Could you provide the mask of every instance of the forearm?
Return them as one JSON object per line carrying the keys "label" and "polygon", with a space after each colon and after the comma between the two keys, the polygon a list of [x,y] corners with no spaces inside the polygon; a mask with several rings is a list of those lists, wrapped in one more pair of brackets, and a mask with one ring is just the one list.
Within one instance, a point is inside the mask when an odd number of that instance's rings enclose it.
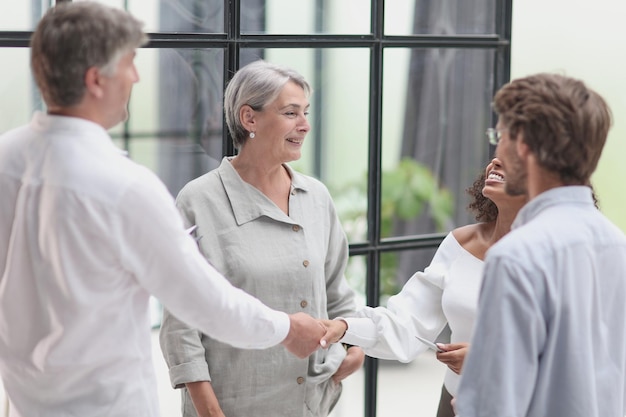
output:
{"label": "forearm", "polygon": [[162,353],[168,367],[171,384],[173,388],[183,388],[188,381],[197,381],[210,380],[210,376],[206,359],[206,351],[199,331],[190,327],[184,322],[178,319],[165,309],[163,313],[163,319],[159,335],[159,340]]}
{"label": "forearm", "polygon": [[[168,276],[179,276],[177,285],[170,284],[164,285],[159,299],[176,317],[210,337],[236,347],[248,349],[263,349],[277,345],[287,336],[289,329],[289,319],[287,314],[273,310],[264,305],[257,299],[239,289],[234,287],[199,255],[195,256],[188,253],[183,267],[178,271],[178,275],[173,273]],[[158,278],[165,279],[163,275]]]}
{"label": "forearm", "polygon": [[332,377],[336,384],[338,383],[361,368],[363,364],[365,355],[363,351],[360,347],[356,346],[347,347],[347,351],[346,356],[337,371]]}
{"label": "forearm", "polygon": [[398,320],[392,320],[379,313],[376,318],[367,317],[353,318],[342,318],[338,320],[328,320],[323,322],[328,329],[325,339],[330,343],[339,342],[362,347],[368,356],[386,359],[394,359],[404,362],[408,362],[413,359],[420,353],[426,350],[425,346],[418,342],[409,326],[402,326]]}
{"label": "forearm", "polygon": [[199,417],[222,417],[224,416],[210,381],[198,381],[196,382],[191,382],[186,384],[189,393],[197,413]]}

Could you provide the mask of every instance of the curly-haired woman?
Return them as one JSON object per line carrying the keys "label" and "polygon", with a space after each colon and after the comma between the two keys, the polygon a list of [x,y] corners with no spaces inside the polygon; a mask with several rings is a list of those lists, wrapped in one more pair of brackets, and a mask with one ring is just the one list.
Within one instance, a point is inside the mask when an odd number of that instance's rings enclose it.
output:
{"label": "curly-haired woman", "polygon": [[447,365],[437,417],[455,416],[450,402],[456,392],[464,359],[469,347],[468,343],[473,329],[482,277],[483,264],[487,250],[508,232],[519,210],[527,201],[525,196],[510,196],[505,191],[505,178],[498,159],[494,158],[466,192],[472,197],[468,208],[473,212],[477,222],[452,230],[442,242],[428,267],[414,274],[399,293],[390,298],[386,307],[364,307],[358,314],[358,318],[324,321],[329,329],[327,336],[332,343],[339,337],[341,342],[362,347],[368,356],[409,362],[428,349],[427,345],[419,341],[415,336],[434,341],[447,324],[451,331],[451,343],[438,345],[437,359]]}

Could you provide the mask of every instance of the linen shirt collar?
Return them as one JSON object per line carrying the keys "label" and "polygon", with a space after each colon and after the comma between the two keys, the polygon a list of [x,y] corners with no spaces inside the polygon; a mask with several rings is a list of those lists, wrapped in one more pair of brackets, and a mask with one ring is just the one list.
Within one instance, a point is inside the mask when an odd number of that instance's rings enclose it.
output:
{"label": "linen shirt collar", "polygon": [[535,198],[529,201],[518,213],[511,227],[513,229],[520,227],[529,222],[543,211],[549,208],[559,205],[566,205],[570,206],[577,205],[594,207],[591,189],[586,186],[563,186],[548,190],[540,194]]}
{"label": "linen shirt collar", "polygon": [[41,111],[35,111],[30,123],[31,128],[38,132],[51,132],[64,133],[60,138],[70,138],[74,141],[76,136],[79,136],[81,141],[84,145],[96,148],[99,151],[104,151],[115,152],[128,157],[127,151],[119,148],[115,145],[106,130],[98,124],[86,119],[75,117],[48,114]]}
{"label": "linen shirt collar", "polygon": [[[293,220],[282,211],[268,198],[261,192],[249,183],[243,181],[230,162],[233,157],[225,157],[218,168],[218,172],[231,205],[237,224],[241,225],[263,216],[269,217],[275,220],[291,224],[296,224]],[[291,186],[290,195],[293,196],[300,192],[309,192],[304,177],[291,169],[287,164],[283,164],[291,178]]]}

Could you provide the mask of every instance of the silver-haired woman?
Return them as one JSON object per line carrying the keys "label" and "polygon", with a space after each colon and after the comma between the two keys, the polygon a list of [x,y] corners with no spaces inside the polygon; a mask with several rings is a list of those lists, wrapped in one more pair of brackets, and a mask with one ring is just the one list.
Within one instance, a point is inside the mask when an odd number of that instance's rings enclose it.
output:
{"label": "silver-haired woman", "polygon": [[[257,60],[239,70],[230,82],[225,92],[224,106],[227,124],[238,155],[224,158],[218,168],[188,183],[179,194],[177,203],[188,225],[198,225],[200,249],[210,263],[227,276],[234,285],[255,296],[271,307],[290,313],[303,312],[322,319],[353,315],[355,308],[354,297],[343,276],[348,256],[348,244],[327,189],[320,181],[294,171],[286,163],[300,159],[303,143],[310,128],[307,118],[310,86],[301,75],[291,69]],[[327,350],[319,350],[307,359],[297,359],[281,347],[260,351],[247,351],[230,347],[189,327],[165,312],[160,338],[173,386],[182,389],[183,413],[185,417],[210,415],[234,417],[327,416],[339,397],[341,389],[340,381],[361,367],[365,356],[360,348],[334,345]]]}

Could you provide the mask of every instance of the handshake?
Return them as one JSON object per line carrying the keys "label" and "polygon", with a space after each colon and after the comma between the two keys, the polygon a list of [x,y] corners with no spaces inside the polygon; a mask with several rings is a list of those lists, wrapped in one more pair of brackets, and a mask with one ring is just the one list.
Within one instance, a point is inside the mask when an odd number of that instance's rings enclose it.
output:
{"label": "handshake", "polygon": [[327,348],[331,343],[336,343],[342,338],[346,331],[348,326],[346,322],[342,320],[318,320],[304,313],[297,313],[289,315],[290,323],[290,329],[288,335],[282,342],[286,349],[300,358],[304,358],[310,355],[320,347]]}

